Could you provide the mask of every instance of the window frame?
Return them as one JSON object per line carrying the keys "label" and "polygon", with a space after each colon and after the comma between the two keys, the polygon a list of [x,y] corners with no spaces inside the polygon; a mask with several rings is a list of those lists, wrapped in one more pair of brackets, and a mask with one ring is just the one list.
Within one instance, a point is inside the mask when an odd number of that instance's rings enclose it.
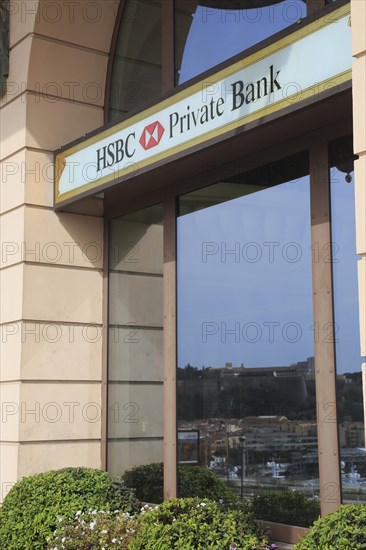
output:
{"label": "window frame", "polygon": [[[159,202],[164,202],[164,377],[164,394],[165,408],[164,421],[164,460],[165,468],[164,488],[165,499],[176,495],[177,473],[176,448],[177,418],[170,412],[176,409],[176,347],[177,343],[176,324],[176,236],[177,198],[184,193],[217,182],[217,169],[231,170],[231,174],[240,173],[241,166],[234,163],[225,164],[219,163],[208,174],[203,185],[201,176],[170,186],[170,193],[157,191],[119,205],[106,215],[105,245],[108,250],[108,233],[109,221],[118,215],[123,215]],[[336,406],[336,376],[334,343],[328,343],[321,336],[314,344],[315,364],[322,365],[321,369],[316,366],[316,386],[319,468],[321,483],[320,487],[322,516],[341,505],[340,461],[338,435],[338,421],[329,423],[325,421],[329,414],[329,406]],[[316,243],[319,250],[327,250],[326,246],[331,240],[330,205],[330,179],[328,167],[328,142],[352,131],[351,120],[349,119],[324,129],[320,135],[318,130],[289,143],[273,147],[265,156],[261,155],[261,163],[258,158],[243,160],[247,167],[253,167],[282,158],[290,154],[304,150],[304,145],[308,144],[310,167],[311,233],[312,246]],[[332,270],[332,264],[321,258],[312,259],[313,303],[313,312],[314,322],[320,327],[326,326],[329,333],[329,322],[334,328]],[[103,348],[103,410],[107,411],[107,370],[108,354],[107,350],[108,316],[108,259],[105,253],[104,280],[104,314],[103,331],[105,344]],[[107,437],[106,413],[104,411],[102,446],[103,466],[106,467]]]}

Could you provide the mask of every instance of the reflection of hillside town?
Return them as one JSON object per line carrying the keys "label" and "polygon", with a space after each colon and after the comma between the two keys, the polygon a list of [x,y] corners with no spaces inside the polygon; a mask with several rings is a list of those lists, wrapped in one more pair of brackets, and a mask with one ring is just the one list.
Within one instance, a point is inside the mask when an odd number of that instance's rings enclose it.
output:
{"label": "reflection of hillside town", "polygon": [[[241,475],[242,448],[239,437],[245,436],[245,484],[253,491],[253,484],[270,487],[282,485],[288,488],[300,488],[311,495],[317,492],[318,470],[316,411],[314,357],[292,365],[261,368],[234,367],[228,362],[224,368],[195,368],[190,365],[178,369],[178,408],[179,428],[186,430],[198,429],[200,436],[199,462],[209,467],[223,477],[234,479]],[[361,373],[341,375],[337,377],[339,429],[342,463],[343,488],[348,484],[365,492],[366,464],[363,418],[362,385]]]}
{"label": "reflection of hillside town", "polygon": [[225,368],[206,368],[198,369],[188,365],[184,368],[178,368],[178,389],[179,401],[178,418],[184,420],[215,417],[228,418],[242,418],[246,416],[284,415],[291,419],[315,420],[315,397],[314,358],[309,358],[305,361],[289,366],[285,366],[258,368],[247,368],[243,365],[234,369],[231,363],[226,363]]}

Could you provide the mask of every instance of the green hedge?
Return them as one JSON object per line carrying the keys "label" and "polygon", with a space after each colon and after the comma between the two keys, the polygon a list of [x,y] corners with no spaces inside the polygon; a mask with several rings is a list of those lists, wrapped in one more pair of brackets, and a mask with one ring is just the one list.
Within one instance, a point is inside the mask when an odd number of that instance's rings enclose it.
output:
{"label": "green hedge", "polygon": [[[224,482],[216,475],[206,468],[195,466],[184,466],[180,465],[178,468],[178,496],[183,498],[188,497],[192,497],[207,498],[212,500],[221,501],[225,504],[238,503],[238,500]],[[158,503],[163,503],[163,463],[154,463],[135,467],[124,474],[122,478],[127,487],[135,488],[137,497],[141,502]]]}
{"label": "green hedge", "polygon": [[334,512],[323,518],[318,519],[310,530],[308,535],[303,538],[294,548],[294,550],[366,550],[366,504],[360,504],[358,505],[343,505]]}
{"label": "green hedge", "polygon": [[251,515],[239,509],[224,509],[219,503],[205,499],[191,498],[184,499],[173,499],[150,510],[140,520],[140,525],[135,536],[132,540],[130,550],[223,550],[265,550],[269,548],[267,537],[254,523]]}
{"label": "green hedge", "polygon": [[67,468],[43,473],[25,478],[14,485],[5,498],[0,510],[0,548],[5,550],[44,550],[47,540],[55,529],[60,518],[74,517],[77,512],[92,509],[118,509],[133,513],[138,510],[139,504],[132,490],[126,487],[120,479],[112,478],[105,472],[97,469],[81,468]]}
{"label": "green hedge", "polygon": [[318,500],[307,497],[301,493],[295,492],[284,492],[280,493],[275,493],[259,495],[253,498],[251,508],[255,518],[274,522],[287,524],[304,527],[310,527],[320,515],[320,504]]}

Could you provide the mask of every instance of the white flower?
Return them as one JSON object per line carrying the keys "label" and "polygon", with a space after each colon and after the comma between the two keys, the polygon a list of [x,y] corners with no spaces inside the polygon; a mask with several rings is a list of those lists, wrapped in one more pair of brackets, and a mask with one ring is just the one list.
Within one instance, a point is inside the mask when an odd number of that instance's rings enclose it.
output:
{"label": "white flower", "polygon": [[93,530],[96,522],[91,522],[90,525],[90,529]]}
{"label": "white flower", "polygon": [[106,530],[102,530],[101,533],[103,534],[107,534],[108,531]]}
{"label": "white flower", "polygon": [[113,538],[111,542],[114,544],[118,541],[117,540],[116,538]]}
{"label": "white flower", "polygon": [[80,510],[76,512],[75,517],[77,517],[82,514],[82,511]]}
{"label": "white flower", "polygon": [[63,537],[61,541],[63,544],[65,542],[66,538],[67,537]]}
{"label": "white flower", "polygon": [[62,517],[59,517],[58,520],[60,522],[62,522]]}

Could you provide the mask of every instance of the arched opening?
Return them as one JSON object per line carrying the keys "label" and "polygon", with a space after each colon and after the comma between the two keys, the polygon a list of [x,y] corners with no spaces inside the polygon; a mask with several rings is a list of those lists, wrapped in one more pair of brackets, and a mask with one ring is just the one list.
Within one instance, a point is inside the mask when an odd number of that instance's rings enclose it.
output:
{"label": "arched opening", "polygon": [[[132,111],[140,109],[160,97],[164,88],[163,81],[170,81],[172,87],[186,82],[215,66],[269,38],[284,29],[296,24],[308,14],[310,9],[304,0],[267,0],[259,3],[246,0],[228,3],[199,0],[176,0],[172,2],[163,2],[159,0],[127,0],[121,4],[120,24],[116,29],[114,54],[110,61],[108,97],[106,107],[107,120],[115,120]],[[166,53],[166,49],[173,53],[172,60]]]}

